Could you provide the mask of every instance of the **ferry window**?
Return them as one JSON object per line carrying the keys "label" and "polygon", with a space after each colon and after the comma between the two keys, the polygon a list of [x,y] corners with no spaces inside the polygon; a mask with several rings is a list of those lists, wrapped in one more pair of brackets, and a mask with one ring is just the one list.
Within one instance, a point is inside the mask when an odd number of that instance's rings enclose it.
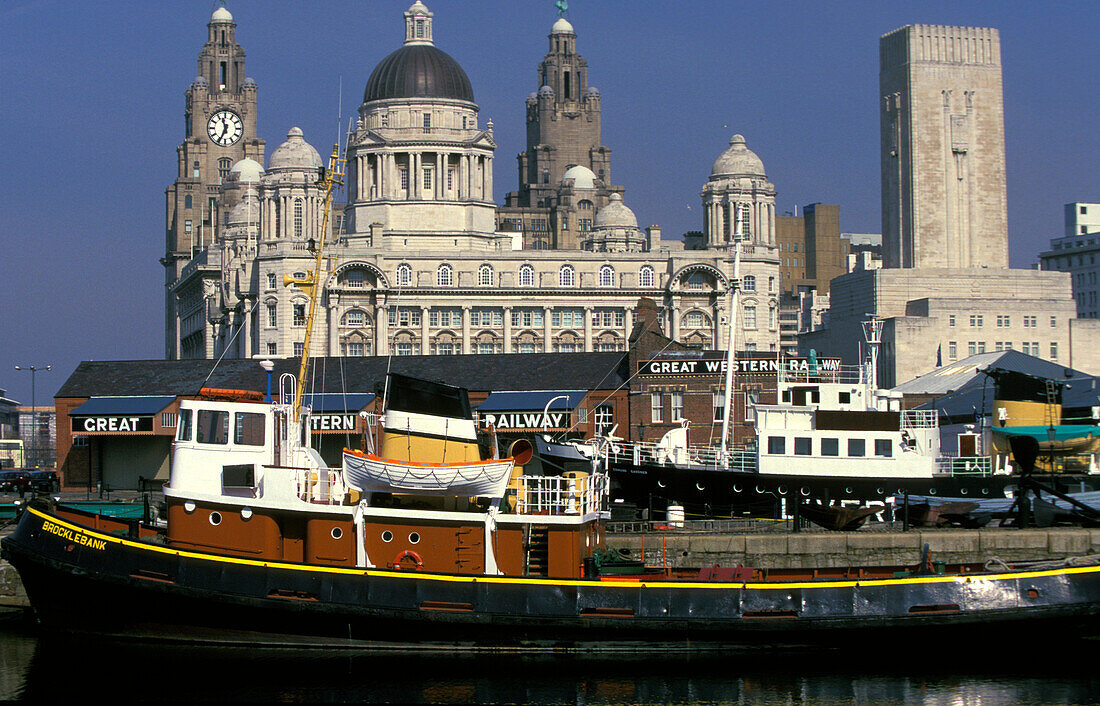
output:
{"label": "ferry window", "polygon": [[890,439],[875,439],[875,456],[889,457],[892,456],[892,444]]}
{"label": "ferry window", "polygon": [[188,409],[180,409],[179,414],[177,440],[182,441],[190,441],[192,433],[192,411]]}
{"label": "ferry window", "polygon": [[795,455],[812,455],[812,439],[807,437],[795,437],[794,442],[794,451]]}
{"label": "ferry window", "polygon": [[265,415],[261,413],[235,413],[234,443],[253,446],[263,446],[265,442]]}
{"label": "ferry window", "polygon": [[821,456],[839,456],[839,438],[821,438]]}
{"label": "ferry window", "polygon": [[240,465],[235,465],[223,466],[222,482],[223,488],[252,488],[255,486],[254,477],[254,466],[251,464],[244,464]]}
{"label": "ferry window", "polygon": [[770,436],[768,439],[768,453],[780,455],[785,453],[785,437]]}
{"label": "ferry window", "polygon": [[848,457],[862,457],[866,456],[866,441],[863,439],[858,439],[854,438],[848,440]]}
{"label": "ferry window", "polygon": [[851,392],[838,392],[838,402],[841,404],[851,404]]}
{"label": "ferry window", "polygon": [[198,415],[196,441],[200,443],[217,444],[228,444],[229,413],[225,411],[199,410]]}

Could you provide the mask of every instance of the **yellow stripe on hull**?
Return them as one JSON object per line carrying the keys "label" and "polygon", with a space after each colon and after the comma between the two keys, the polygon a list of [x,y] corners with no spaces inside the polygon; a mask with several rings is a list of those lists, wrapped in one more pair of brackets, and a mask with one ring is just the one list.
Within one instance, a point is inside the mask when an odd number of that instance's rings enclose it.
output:
{"label": "yellow stripe on hull", "polygon": [[426,463],[460,463],[477,462],[482,460],[477,443],[453,438],[445,439],[387,431],[384,436],[378,456],[399,461]]}

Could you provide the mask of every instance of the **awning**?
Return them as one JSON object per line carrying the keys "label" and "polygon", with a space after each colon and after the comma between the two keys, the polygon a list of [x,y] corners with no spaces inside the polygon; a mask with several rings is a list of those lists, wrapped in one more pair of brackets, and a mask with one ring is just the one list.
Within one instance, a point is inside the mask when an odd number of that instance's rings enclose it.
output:
{"label": "awning", "polygon": [[308,405],[313,413],[358,412],[375,400],[376,395],[372,393],[320,393],[316,394],[303,394],[303,405]]}
{"label": "awning", "polygon": [[581,402],[587,393],[586,391],[573,390],[567,391],[496,392],[492,392],[477,408],[478,413],[504,411],[535,411],[542,412],[550,402],[549,410],[574,410]]}
{"label": "awning", "polygon": [[[1052,426],[1039,426],[991,427],[992,432],[1006,436],[1030,436],[1041,442],[1050,440],[1063,441],[1091,436],[1100,436],[1100,428],[1095,425],[1056,425]],[[1053,439],[1050,435],[1052,430],[1054,434]]]}
{"label": "awning", "polygon": [[70,417],[135,415],[144,416],[150,416],[158,413],[174,402],[177,398],[173,396],[134,396],[122,397],[107,396],[103,397],[93,397],[78,407],[69,412]]}

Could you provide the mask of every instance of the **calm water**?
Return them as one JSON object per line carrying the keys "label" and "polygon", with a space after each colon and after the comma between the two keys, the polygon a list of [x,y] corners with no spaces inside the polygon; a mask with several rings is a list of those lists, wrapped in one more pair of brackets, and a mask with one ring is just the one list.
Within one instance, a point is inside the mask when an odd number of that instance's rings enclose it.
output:
{"label": "calm water", "polygon": [[747,703],[792,704],[1006,704],[1093,703],[1100,700],[1100,642],[1031,646],[1023,634],[1018,644],[906,648],[888,644],[869,644],[860,652],[740,652],[720,655],[630,658],[619,657],[386,654],[342,653],[305,650],[158,647],[92,639],[45,636],[18,625],[0,626],[0,699],[58,703],[106,699],[126,701],[334,702],[454,704],[463,703],[522,704],[724,704]]}

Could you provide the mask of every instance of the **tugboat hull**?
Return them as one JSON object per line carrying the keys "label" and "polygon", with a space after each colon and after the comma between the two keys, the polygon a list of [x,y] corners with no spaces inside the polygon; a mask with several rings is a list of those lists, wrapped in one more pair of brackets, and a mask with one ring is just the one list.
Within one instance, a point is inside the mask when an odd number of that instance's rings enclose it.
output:
{"label": "tugboat hull", "polygon": [[101,532],[68,521],[39,506],[26,510],[15,532],[2,542],[2,555],[17,568],[40,620],[47,627],[160,640],[370,647],[434,647],[584,649],[710,647],[740,643],[759,645],[832,644],[877,635],[962,634],[970,638],[1026,627],[1030,638],[1037,629],[1093,633],[1100,621],[1100,566],[1068,566],[1043,570],[948,576],[772,582],[671,581],[659,576],[571,579],[460,575],[271,562],[189,551]]}

